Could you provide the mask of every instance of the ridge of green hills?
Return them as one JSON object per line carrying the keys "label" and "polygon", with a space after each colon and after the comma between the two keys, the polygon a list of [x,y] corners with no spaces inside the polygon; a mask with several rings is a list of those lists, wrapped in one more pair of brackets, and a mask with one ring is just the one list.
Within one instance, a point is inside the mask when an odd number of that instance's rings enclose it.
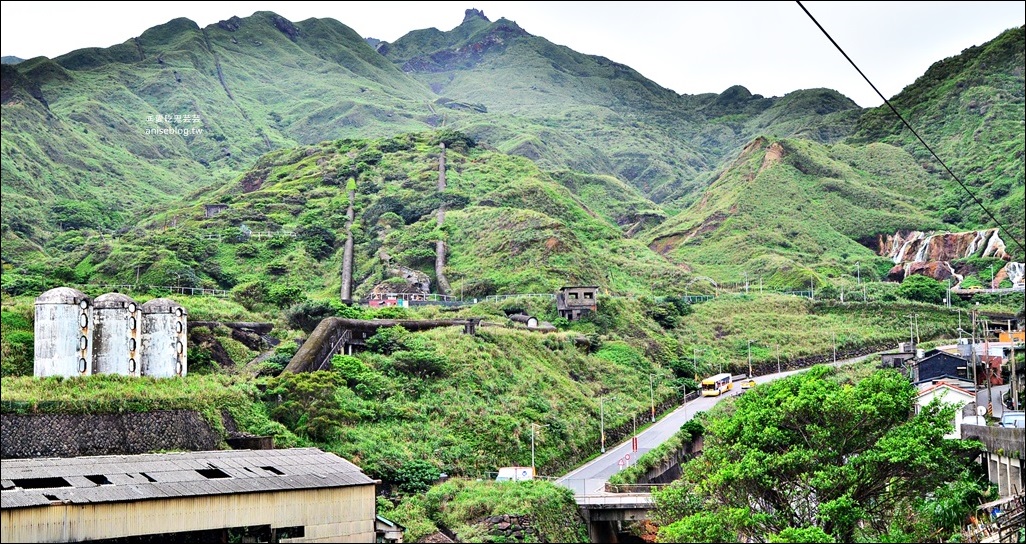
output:
{"label": "ridge of green hills", "polygon": [[477,113],[451,126],[501,150],[537,160],[545,168],[563,168],[612,174],[634,185],[655,202],[684,197],[696,198],[703,186],[704,176],[759,134],[799,135],[832,142],[849,132],[860,107],[833,90],[796,91],[793,97],[778,99],[753,95],[742,86],[734,86],[719,94],[681,95],[657,85],[629,67],[599,56],[583,55],[530,33],[505,18],[490,23],[482,13],[469,9],[463,23],[449,32],[429,30],[413,32],[378,48],[410,75],[428,85],[452,106]]}
{"label": "ridge of green hills", "polygon": [[[611,177],[566,172],[548,175],[529,160],[488,150],[455,131],[440,131],[369,140],[343,139],[268,153],[235,183],[191,195],[188,204],[156,214],[123,235],[109,238],[70,230],[50,242],[60,252],[64,268],[81,283],[167,285],[235,290],[256,282],[265,293],[276,283],[325,297],[339,292],[348,182],[355,186],[355,294],[365,296],[397,266],[426,271],[433,278],[434,240],[446,240],[453,288],[468,297],[531,292],[549,293],[570,282],[601,286],[606,292],[647,294],[675,292],[686,272],[622,233],[621,226],[659,215],[637,191]],[[440,143],[446,142],[446,192],[436,192]],[[205,204],[222,204],[228,209],[210,218],[205,214]],[[444,202],[447,207],[444,227],[436,226],[435,211]],[[249,238],[244,232],[271,232],[269,239]],[[6,284],[10,288],[15,275],[8,272]],[[591,208],[585,199],[601,204]]]}
{"label": "ridge of green hills", "polygon": [[[572,195],[553,196],[552,186],[505,178],[508,192],[500,196],[527,211],[547,210],[554,200],[585,210],[586,221],[572,214],[547,216],[562,223],[553,238],[566,241],[569,253],[588,253],[572,240],[588,240],[596,247],[615,239],[621,250],[655,267],[737,282],[743,273],[768,277],[774,286],[796,288],[842,275],[854,263],[874,258],[877,237],[900,230],[971,229],[990,225],[960,188],[941,178],[938,167],[880,109],[863,110],[832,89],[800,90],[774,99],[752,94],[739,85],[718,94],[679,95],[648,80],[630,68],[596,56],[586,56],[530,34],[509,19],[489,20],[479,10],[468,10],[463,23],[449,31],[415,30],[393,43],[378,42],[375,47],[333,18],[291,22],[269,11],[201,27],[187,19],[176,19],[108,49],[83,49],[54,58],[3,65],[3,259],[8,270],[51,259],[79,230],[117,236],[153,224],[146,218],[174,217],[184,208],[198,209],[198,198],[225,197],[239,181],[261,175],[262,163],[324,141],[364,139],[368,148],[443,125],[496,152],[534,161],[531,180],[544,177]],[[946,142],[955,172],[969,172],[968,183],[985,191],[1012,235],[1021,234],[1023,29],[1012,29],[982,46],[940,62],[892,101],[914,109],[918,118],[944,119],[923,128],[927,138]],[[636,281],[617,282],[587,259],[514,284],[549,289],[557,277],[593,281],[620,293]],[[399,257],[410,257],[404,266],[426,267],[428,250],[420,246],[437,235],[427,221],[403,221],[392,236]],[[465,244],[481,255],[504,243],[485,220],[470,238],[460,228],[445,233],[450,244]],[[521,216],[506,229],[533,229],[543,219]],[[551,252],[537,246],[551,238],[539,238],[523,246],[537,260]],[[477,269],[481,292],[509,290],[511,285],[484,280]],[[452,212],[470,226],[483,211],[473,207]],[[195,274],[195,282],[231,286],[215,274]],[[783,150],[782,160],[760,166],[765,149]],[[337,243],[339,221],[326,223]],[[600,245],[594,233],[613,226]],[[449,266],[470,265],[454,256]],[[465,186],[463,198],[481,190]],[[345,178],[343,170],[323,175]],[[124,275],[108,269],[105,277]]]}
{"label": "ridge of green hills", "polygon": [[896,231],[943,229],[944,225],[921,210],[918,204],[930,197],[931,179],[903,150],[881,144],[858,146],[839,144],[828,146],[801,139],[770,140],[763,138],[753,141],[741,156],[706,190],[701,201],[646,233],[645,238],[650,247],[676,262],[687,263],[695,273],[738,282],[746,272],[750,279],[763,278],[770,288],[791,288],[828,283],[831,276],[852,275],[857,262],[878,264],[867,268],[869,279],[882,280],[893,262],[876,254],[878,239]]}

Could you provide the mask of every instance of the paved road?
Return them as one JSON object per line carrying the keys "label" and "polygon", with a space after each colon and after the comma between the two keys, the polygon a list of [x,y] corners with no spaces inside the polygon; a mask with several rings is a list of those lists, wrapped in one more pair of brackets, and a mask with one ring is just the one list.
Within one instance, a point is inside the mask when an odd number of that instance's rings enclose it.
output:
{"label": "paved road", "polygon": [[1009,389],[1009,384],[997,386],[992,386],[990,391],[984,386],[977,391],[977,405],[986,407],[988,402],[988,392],[991,396],[991,403],[994,417],[1000,418],[1004,411],[1003,396]]}
{"label": "paved road", "polygon": [[[638,434],[638,451],[632,451],[632,442],[631,438],[618,445],[607,447],[606,453],[557,479],[556,483],[572,489],[578,495],[602,493],[609,478],[621,469],[620,461],[625,459],[624,466],[635,463],[640,456],[672,437],[684,423],[692,419],[695,413],[708,410],[725,397],[738,394],[740,389],[719,397],[701,397],[682,405]],[[755,378],[756,383],[764,383],[805,371],[806,368],[761,376]],[[870,356],[863,356],[830,363],[832,365],[841,365],[860,361]],[[626,461],[628,453],[631,460]]]}

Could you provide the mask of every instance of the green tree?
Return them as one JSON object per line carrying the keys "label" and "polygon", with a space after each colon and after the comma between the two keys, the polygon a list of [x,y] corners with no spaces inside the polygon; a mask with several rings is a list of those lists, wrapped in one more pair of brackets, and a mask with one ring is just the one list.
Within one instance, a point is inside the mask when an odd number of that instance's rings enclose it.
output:
{"label": "green tree", "polygon": [[335,438],[340,426],[349,418],[338,399],[335,391],[345,383],[343,377],[336,372],[324,371],[289,373],[268,380],[265,398],[270,403],[270,414],[272,418],[299,434],[318,441],[324,441]]}
{"label": "green tree", "polygon": [[[962,520],[932,521],[921,506],[926,497],[944,496],[947,505],[956,498],[972,506],[983,491],[976,476],[965,476],[974,465],[971,459],[980,446],[977,442],[942,439],[950,431],[955,408],[934,403],[912,416],[916,388],[895,371],[879,371],[854,384],[839,379],[834,369],[819,365],[803,373],[758,388],[736,399],[736,411],[729,417],[709,419],[703,455],[686,464],[684,483],[655,495],[657,508],[663,512],[659,538],[665,541],[772,540],[781,542],[874,540],[889,533],[894,517],[919,512],[930,534],[909,534],[912,539],[950,535]],[[972,492],[942,493],[952,482],[968,481]],[[698,496],[701,503],[684,498],[687,494]]]}
{"label": "green tree", "polygon": [[946,294],[946,286],[943,284],[929,277],[917,274],[908,277],[903,280],[898,290],[898,295],[904,298],[915,301],[931,303],[942,303]]}

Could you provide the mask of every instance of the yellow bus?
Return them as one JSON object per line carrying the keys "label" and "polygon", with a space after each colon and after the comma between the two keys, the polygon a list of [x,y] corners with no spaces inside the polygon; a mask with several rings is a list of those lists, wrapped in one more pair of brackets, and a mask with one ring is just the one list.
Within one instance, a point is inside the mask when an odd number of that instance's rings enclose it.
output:
{"label": "yellow bus", "polygon": [[711,376],[703,380],[701,384],[702,388],[702,396],[718,396],[733,389],[732,375],[729,373],[722,373]]}

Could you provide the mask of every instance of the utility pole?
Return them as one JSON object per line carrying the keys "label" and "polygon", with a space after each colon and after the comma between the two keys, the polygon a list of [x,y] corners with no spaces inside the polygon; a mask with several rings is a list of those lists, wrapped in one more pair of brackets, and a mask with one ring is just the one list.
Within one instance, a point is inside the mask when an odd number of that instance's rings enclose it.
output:
{"label": "utility pole", "polygon": [[837,361],[836,357],[837,353],[836,333],[832,332],[833,354],[833,362],[836,363]]}
{"label": "utility pole", "polygon": [[987,380],[988,400],[988,415],[993,417],[993,411],[992,404],[993,400],[992,381],[991,377],[993,372],[992,365],[990,361],[989,344],[989,321],[985,320],[984,325],[985,352],[987,359],[985,363],[985,375]]}
{"label": "utility pole", "polygon": [[860,262],[858,262],[856,263],[857,267],[857,285],[861,285],[860,270]]}
{"label": "utility pole", "polygon": [[1015,343],[1012,333],[1011,320],[1009,320],[1007,324],[1011,349],[1010,355],[1011,357],[1011,363],[1010,376],[1011,390],[1012,410],[1018,410],[1019,408],[1018,386],[1016,374]]}
{"label": "utility pole", "polygon": [[978,387],[977,368],[976,345],[975,341],[976,327],[976,311],[972,309],[971,314],[972,321],[971,344],[971,350],[970,354],[973,371],[974,397],[974,407],[978,407]]}
{"label": "utility pole", "polygon": [[548,427],[548,424],[544,425],[540,425],[534,422],[531,422],[531,456],[532,476],[536,476],[535,463],[535,432],[536,426],[541,427]]}
{"label": "utility pole", "polygon": [[748,345],[748,377],[750,380],[753,376],[752,375],[753,372],[752,369],[751,350],[751,346],[752,342],[750,339],[747,341]]}
{"label": "utility pole", "polygon": [[601,442],[600,451],[601,453],[605,453],[606,450],[605,445],[604,420],[604,401],[603,397],[600,397],[600,444]]}
{"label": "utility pole", "polygon": [[776,356],[777,369],[778,375],[781,371],[779,352],[779,345],[774,345],[775,354]]}

